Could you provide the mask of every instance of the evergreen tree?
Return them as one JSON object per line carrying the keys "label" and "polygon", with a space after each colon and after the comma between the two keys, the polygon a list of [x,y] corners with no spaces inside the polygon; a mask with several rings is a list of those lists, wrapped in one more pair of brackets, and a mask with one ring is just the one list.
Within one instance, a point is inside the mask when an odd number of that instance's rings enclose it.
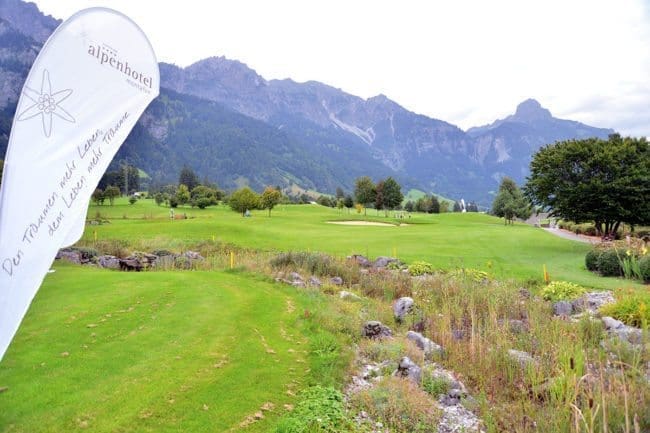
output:
{"label": "evergreen tree", "polygon": [[185,185],[188,189],[190,191],[200,184],[198,176],[195,173],[190,167],[184,166],[181,170],[179,177],[179,185]]}

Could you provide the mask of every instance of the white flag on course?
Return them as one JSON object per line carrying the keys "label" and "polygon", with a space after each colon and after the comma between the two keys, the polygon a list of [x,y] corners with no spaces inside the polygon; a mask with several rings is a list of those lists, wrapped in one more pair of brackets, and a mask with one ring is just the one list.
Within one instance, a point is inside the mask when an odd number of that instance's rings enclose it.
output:
{"label": "white flag on course", "polygon": [[90,197],[115,154],[147,106],[159,93],[159,72],[156,58],[148,39],[137,25],[121,13],[106,8],[92,8],[78,12],[59,26],[43,47],[26,80],[16,111],[6,154],[0,196],[0,360],[4,354],[54,258],[59,248],[73,244],[82,235]]}

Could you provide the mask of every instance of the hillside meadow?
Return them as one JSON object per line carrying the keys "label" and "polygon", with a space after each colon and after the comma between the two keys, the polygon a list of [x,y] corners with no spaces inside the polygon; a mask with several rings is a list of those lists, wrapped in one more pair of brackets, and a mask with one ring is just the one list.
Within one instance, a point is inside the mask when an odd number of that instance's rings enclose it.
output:
{"label": "hillside meadow", "polygon": [[[342,257],[353,254],[362,254],[373,258],[379,256],[396,256],[408,263],[418,260],[430,262],[438,269],[473,268],[483,270],[498,278],[542,282],[544,265],[553,280],[565,280],[600,289],[631,288],[643,288],[641,284],[615,278],[602,278],[585,269],[584,256],[591,247],[587,244],[561,239],[540,229],[523,224],[505,226],[502,219],[476,213],[413,214],[402,218],[386,217],[384,213],[369,209],[366,216],[355,211],[333,209],[317,205],[278,205],[268,217],[268,211],[253,211],[251,218],[245,218],[222,205],[205,209],[181,207],[174,210],[176,217],[186,215],[187,219],[170,219],[170,209],[145,199],[131,205],[119,198],[114,205],[90,206],[87,218],[105,221],[101,224],[87,226],[81,243],[91,247],[96,240],[103,241],[120,240],[137,250],[171,249],[184,250],[198,243],[211,240],[264,251],[318,251]],[[328,222],[365,220],[391,223],[391,226],[351,226],[332,224]]]}

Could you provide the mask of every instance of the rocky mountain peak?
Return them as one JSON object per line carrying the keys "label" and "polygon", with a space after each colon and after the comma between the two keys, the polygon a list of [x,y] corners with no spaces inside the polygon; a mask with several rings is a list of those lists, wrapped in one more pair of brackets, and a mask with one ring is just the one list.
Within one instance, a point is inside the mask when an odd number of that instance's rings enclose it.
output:
{"label": "rocky mountain peak", "polygon": [[10,23],[16,30],[40,43],[44,43],[61,21],[56,19],[49,15],[44,15],[34,3],[17,0],[0,0],[0,17]]}
{"label": "rocky mountain peak", "polygon": [[528,99],[518,104],[515,114],[511,118],[511,120],[524,122],[525,123],[529,123],[552,118],[552,116],[549,110],[542,107],[538,101],[534,99]]}

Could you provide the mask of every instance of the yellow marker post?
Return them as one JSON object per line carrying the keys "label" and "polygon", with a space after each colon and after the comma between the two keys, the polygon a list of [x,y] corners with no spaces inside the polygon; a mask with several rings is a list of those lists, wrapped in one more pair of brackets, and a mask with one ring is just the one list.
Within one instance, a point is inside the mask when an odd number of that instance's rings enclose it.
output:
{"label": "yellow marker post", "polygon": [[234,253],[232,250],[230,253],[230,269],[233,269],[234,267]]}
{"label": "yellow marker post", "polygon": [[215,242],[216,238],[215,239],[215,235],[212,235],[212,241]]}
{"label": "yellow marker post", "polygon": [[97,242],[97,232],[95,229],[93,232],[94,240],[94,242]]}
{"label": "yellow marker post", "polygon": [[543,268],[543,276],[545,283],[549,284],[549,277],[546,266],[544,263]]}

